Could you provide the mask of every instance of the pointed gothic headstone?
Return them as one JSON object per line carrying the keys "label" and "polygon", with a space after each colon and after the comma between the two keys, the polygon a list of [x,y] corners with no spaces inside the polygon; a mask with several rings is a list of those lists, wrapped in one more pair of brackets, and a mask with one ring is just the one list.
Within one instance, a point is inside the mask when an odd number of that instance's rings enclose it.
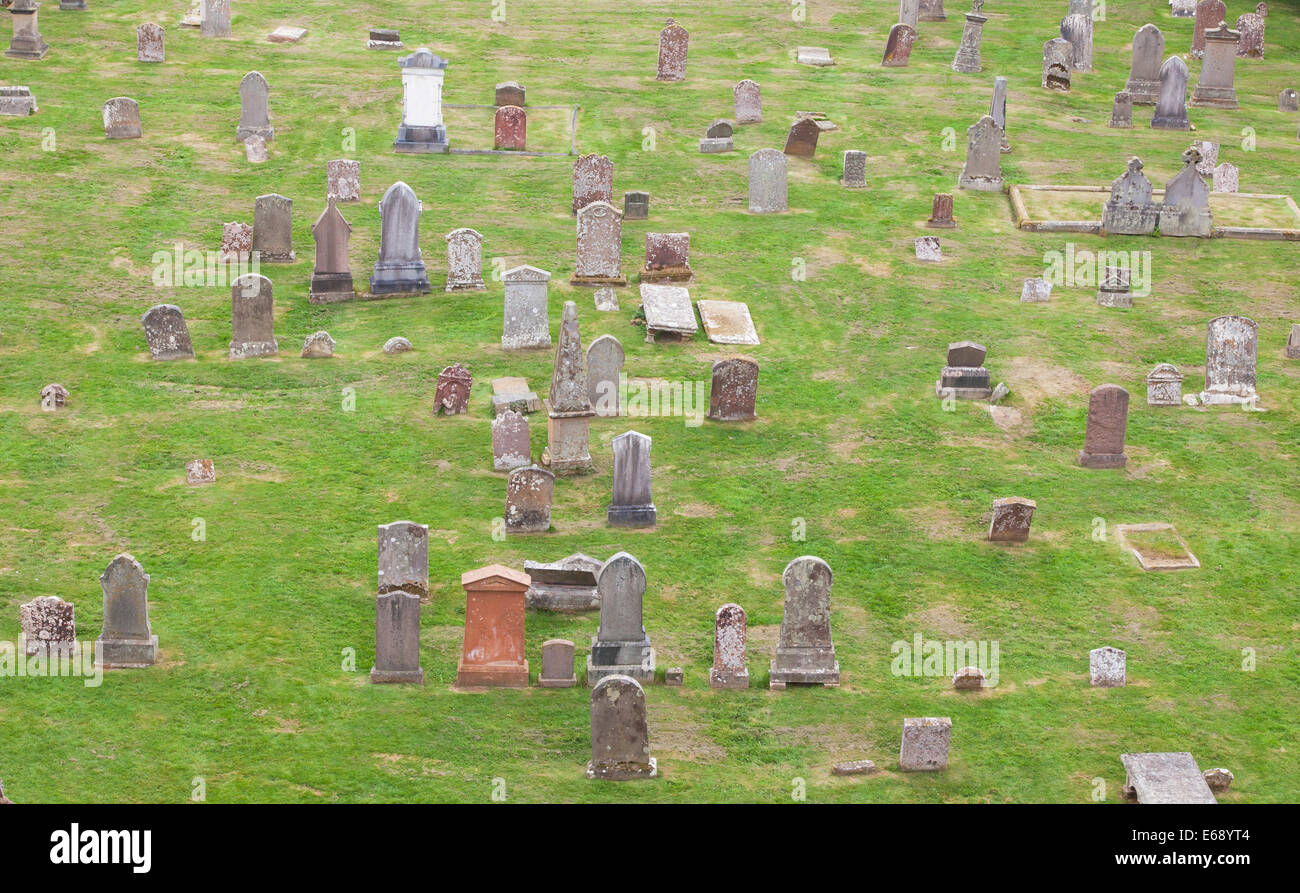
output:
{"label": "pointed gothic headstone", "polygon": [[309,288],[309,302],[313,304],[331,303],[352,300],[355,295],[348,254],[348,248],[352,228],[339,211],[334,197],[329,196],[326,207],[312,226],[312,233],[315,246],[315,261]]}

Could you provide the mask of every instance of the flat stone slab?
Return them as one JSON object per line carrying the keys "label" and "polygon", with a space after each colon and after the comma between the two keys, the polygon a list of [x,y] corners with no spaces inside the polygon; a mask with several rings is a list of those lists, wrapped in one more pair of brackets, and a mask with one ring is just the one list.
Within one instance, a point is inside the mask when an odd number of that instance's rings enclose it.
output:
{"label": "flat stone slab", "polygon": [[832,770],[832,774],[839,776],[847,776],[858,775],[873,774],[878,770],[873,760],[858,760],[856,761],[841,762],[833,765]]}
{"label": "flat stone slab", "polygon": [[820,47],[800,46],[797,50],[797,63],[818,67],[834,66],[834,63],[827,48]]}
{"label": "flat stone slab", "polygon": [[294,43],[301,39],[307,33],[305,28],[290,26],[279,26],[269,35],[267,39],[272,42],[283,43]]}
{"label": "flat stone slab", "polygon": [[1217,802],[1191,754],[1186,752],[1154,753],[1121,754],[1121,760],[1127,772],[1127,783],[1133,790],[1139,803],[1148,804],[1213,804]]}
{"label": "flat stone slab", "polygon": [[712,300],[699,300],[697,304],[701,321],[710,342],[722,344],[755,345],[760,344],[747,304],[743,302]]}
{"label": "flat stone slab", "polygon": [[641,283],[640,294],[646,322],[647,341],[653,341],[655,335],[662,333],[675,335],[684,340],[694,335],[699,330],[688,289],[680,286]]}
{"label": "flat stone slab", "polygon": [[526,379],[519,377],[504,377],[492,380],[492,399],[495,416],[500,414],[508,409],[523,414],[541,411],[542,402],[536,393],[529,388]]}
{"label": "flat stone slab", "polygon": [[1137,524],[1122,524],[1116,526],[1116,534],[1120,547],[1133,553],[1143,570],[1168,570],[1194,568],[1200,568],[1199,561],[1189,550],[1185,542],[1172,524],[1156,522]]}

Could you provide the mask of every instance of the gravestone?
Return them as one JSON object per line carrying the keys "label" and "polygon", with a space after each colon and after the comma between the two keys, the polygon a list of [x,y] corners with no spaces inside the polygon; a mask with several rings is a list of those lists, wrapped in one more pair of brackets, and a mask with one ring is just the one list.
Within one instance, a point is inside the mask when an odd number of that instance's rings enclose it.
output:
{"label": "gravestone", "polygon": [[1173,17],[1182,18],[1194,18],[1196,11],[1197,0],[1169,0],[1169,3]]}
{"label": "gravestone", "polygon": [[65,406],[69,393],[63,385],[56,383],[51,383],[43,387],[40,392],[40,405],[45,412]]}
{"label": "gravestone", "polygon": [[621,414],[620,395],[620,377],[623,371],[625,355],[622,345],[614,335],[604,334],[593,340],[586,351],[586,369],[589,400],[598,417],[616,417]]}
{"label": "gravestone", "polygon": [[1000,151],[1004,154],[1012,152],[1006,133],[1007,78],[1003,76],[996,77],[989,115],[1001,130],[1001,138]]}
{"label": "gravestone", "polygon": [[762,109],[761,86],[753,80],[745,79],[736,84],[733,88],[733,110],[735,123],[739,125],[757,123],[762,121]]}
{"label": "gravestone", "polygon": [[399,30],[382,28],[380,29],[370,29],[368,35],[367,48],[372,50],[405,49],[404,45],[400,38]]}
{"label": "gravestone", "polygon": [[756,361],[748,357],[740,356],[714,360],[711,369],[710,405],[707,416],[710,420],[719,422],[750,421],[756,418],[755,406],[759,367]]}
{"label": "gravestone", "polygon": [[223,223],[223,232],[219,258],[224,263],[232,262],[245,263],[249,261],[253,247],[253,227],[248,224],[236,222]]}
{"label": "gravestone", "polygon": [[622,214],[606,201],[595,201],[586,205],[578,211],[576,225],[577,245],[575,270],[569,283],[576,286],[623,286],[627,284],[626,278],[621,275]]}
{"label": "gravestone", "polygon": [[1234,778],[1233,773],[1224,768],[1218,767],[1204,771],[1202,775],[1205,780],[1207,785],[1213,793],[1221,793],[1228,790]]}
{"label": "gravestone", "polygon": [[550,273],[528,265],[524,265],[507,270],[502,276],[504,287],[504,318],[501,344],[502,350],[517,350],[550,347],[552,343],[548,325],[547,304]]}
{"label": "gravestone", "polygon": [[1258,326],[1254,321],[1243,316],[1226,315],[1211,320],[1207,327],[1205,390],[1199,395],[1202,404],[1252,404],[1257,400],[1256,383],[1258,341]]}
{"label": "gravestone", "polygon": [[1126,308],[1134,306],[1131,290],[1131,274],[1130,269],[1110,266],[1106,266],[1103,271],[1099,283],[1097,302],[1099,306]]}
{"label": "gravestone", "polygon": [[24,641],[24,656],[40,655],[45,658],[72,657],[76,648],[75,611],[74,605],[54,596],[42,596],[20,606],[21,633]]}
{"label": "gravestone", "polygon": [[234,359],[268,356],[273,356],[277,353],[278,347],[273,331],[273,297],[271,280],[264,276],[250,273],[236,279],[231,288],[232,302],[232,339],[229,346],[229,358]]}
{"label": "gravestone", "polygon": [[753,213],[774,213],[788,210],[787,185],[787,165],[784,154],[776,149],[766,148],[757,151],[750,156],[748,164],[748,210]]}
{"label": "gravestone", "polygon": [[1047,41],[1044,45],[1041,75],[1041,87],[1059,92],[1069,92],[1071,85],[1071,72],[1074,66],[1074,47],[1068,40],[1058,37]]}
{"label": "gravestone", "polygon": [[985,687],[986,679],[984,672],[976,666],[968,666],[959,669],[953,676],[951,681],[954,689],[962,691],[979,690]]}
{"label": "gravestone", "polygon": [[662,285],[643,283],[639,286],[642,310],[645,318],[646,342],[655,342],[660,335],[667,335],[667,340],[688,341],[693,337],[698,328],[688,289],[677,285]]}
{"label": "gravestone", "polygon": [[355,296],[353,280],[348,254],[348,249],[352,227],[342,216],[333,197],[327,197],[327,206],[312,226],[312,232],[315,248],[315,259],[309,287],[309,303],[321,304],[352,300]]}
{"label": "gravestone", "polygon": [[9,116],[27,116],[35,113],[37,109],[34,97],[29,87],[25,86],[0,86],[0,115]]}
{"label": "gravestone", "polygon": [[267,40],[271,42],[280,43],[295,43],[305,36],[307,29],[294,26],[283,25],[277,27],[268,35]]}
{"label": "gravestone", "polygon": [[982,28],[987,19],[981,12],[984,0],[974,0],[971,12],[965,13],[965,20],[959,46],[952,64],[952,70],[961,73],[978,73],[981,69],[980,46],[982,35]]}
{"label": "gravestone", "polygon": [[900,0],[898,22],[905,24],[914,29],[916,28],[919,18],[919,0]]}
{"label": "gravestone", "polygon": [[988,399],[991,395],[989,371],[983,365],[986,355],[986,349],[983,345],[967,340],[948,344],[946,364],[936,385],[936,395],[945,398],[952,397],[958,399]]}
{"label": "gravestone", "polygon": [[1142,172],[1143,164],[1139,158],[1133,156],[1125,173],[1113,181],[1110,196],[1103,209],[1102,228],[1105,233],[1136,235],[1149,235],[1153,233],[1159,218],[1160,208],[1153,200],[1153,187],[1150,181]]}
{"label": "gravestone", "polygon": [[718,608],[715,618],[714,661],[709,674],[710,687],[721,689],[747,689],[749,685],[749,676],[745,661],[747,640],[747,615],[739,604],[729,603]]}
{"label": "gravestone", "polygon": [[508,471],[531,464],[531,448],[528,421],[523,414],[508,409],[493,418],[491,426],[494,471]]}
{"label": "gravestone", "polygon": [[128,97],[116,97],[104,102],[102,109],[103,123],[107,139],[126,139],[143,138],[138,102]]}
{"label": "gravestone", "polygon": [[567,688],[576,686],[577,680],[574,664],[575,645],[572,641],[560,639],[551,639],[544,642],[542,648],[542,667],[538,681],[539,686],[545,688]]}
{"label": "gravestone", "polygon": [[951,735],[951,720],[947,717],[904,718],[900,760],[900,768],[904,771],[938,771],[947,770]]}
{"label": "gravestone", "polygon": [[500,565],[491,565],[462,574],[461,584],[466,593],[466,609],[461,657],[458,661],[456,687],[461,688],[488,687],[526,688],[529,684],[529,665],[525,655],[525,593],[531,582],[528,575]]}
{"label": "gravestone", "polygon": [[733,137],[734,133],[734,128],[731,122],[724,119],[717,119],[707,128],[705,136],[699,140],[699,152],[704,153],[713,153],[728,152],[734,149]]}
{"label": "gravestone", "polygon": [[581,156],[574,162],[573,177],[573,194],[572,211],[575,216],[584,207],[592,202],[601,201],[612,204],[612,189],[613,167],[612,161],[606,156],[591,154]]}
{"label": "gravestone", "polygon": [[237,128],[237,139],[242,142],[252,135],[258,135],[268,142],[274,138],[274,130],[269,121],[269,86],[263,75],[255,70],[245,75],[239,86],[241,105],[240,119]]}
{"label": "gravestone", "polygon": [[595,290],[593,294],[593,301],[596,310],[602,312],[617,312],[619,309],[618,294],[615,288],[608,287],[600,287]]}
{"label": "gravestone", "polygon": [[942,260],[940,240],[937,236],[925,236],[914,239],[914,247],[916,259],[921,262],[938,262]]}
{"label": "gravestone", "polygon": [[1227,19],[1226,4],[1221,0],[1201,0],[1196,6],[1194,29],[1190,55],[1194,58],[1202,58],[1206,48],[1206,32],[1217,27]]}
{"label": "gravestone", "polygon": [[592,757],[586,768],[586,778],[613,781],[650,779],[658,776],[656,759],[649,755],[649,740],[644,691],[636,679],[624,674],[612,674],[604,676],[592,689],[590,710]]}
{"label": "gravestone", "polygon": [[512,106],[523,109],[526,105],[526,89],[516,82],[509,81],[496,84],[494,94],[494,104],[498,107]]}
{"label": "gravestone", "polygon": [[374,664],[370,671],[369,681],[374,684],[397,683],[423,684],[424,674],[420,665],[419,648],[421,599],[419,595],[399,589],[393,589],[376,596],[376,643]]}
{"label": "gravestone", "polygon": [[612,439],[613,463],[613,497],[607,512],[609,525],[621,527],[653,527],[657,520],[657,512],[651,494],[651,475],[650,456],[652,438],[634,431],[629,431]]}
{"label": "gravestone", "polygon": [[333,357],[336,344],[328,332],[321,330],[306,336],[300,358],[312,359]]}
{"label": "gravestone", "polygon": [[377,593],[381,595],[395,591],[402,591],[416,596],[421,600],[427,601],[429,597],[428,544],[428,526],[403,520],[377,526]]}
{"label": "gravestone", "polygon": [[505,525],[507,533],[544,533],[549,530],[554,491],[554,473],[534,465],[512,470],[508,475]]}
{"label": "gravestone", "polygon": [[810,158],[814,156],[821,129],[812,117],[801,117],[790,126],[783,154]]}
{"label": "gravestone", "polygon": [[739,345],[756,345],[760,344],[747,304],[737,301],[699,300],[696,305],[704,330],[709,341],[713,343]]}
{"label": "gravestone", "polygon": [[1160,91],[1160,72],[1164,51],[1164,36],[1155,25],[1147,23],[1138,30],[1133,39],[1132,60],[1130,73],[1124,89],[1132,98],[1132,103],[1136,105],[1155,105]]}
{"label": "gravestone", "polygon": [[1180,406],[1182,402],[1181,386],[1184,377],[1175,365],[1167,363],[1163,363],[1156,366],[1146,378],[1147,388],[1147,404],[1153,406]]}
{"label": "gravestone", "polygon": [[1197,173],[1208,182],[1212,181],[1214,169],[1217,165],[1220,147],[1217,142],[1205,140],[1196,140],[1192,142],[1192,147],[1200,154],[1200,159],[1196,164]]}
{"label": "gravestone", "polygon": [[1115,128],[1129,128],[1133,127],[1132,118],[1132,109],[1133,103],[1131,95],[1126,92],[1122,91],[1115,94],[1111,118],[1108,126]]}
{"label": "gravestone", "polygon": [[1257,13],[1247,13],[1238,17],[1235,29],[1240,33],[1240,40],[1236,51],[1236,55],[1243,58],[1263,58],[1265,41],[1265,18]]}
{"label": "gravestone", "polygon": [[1162,236],[1195,237],[1210,237],[1213,227],[1212,216],[1209,204],[1209,188],[1196,168],[1202,157],[1196,148],[1190,148],[1181,155],[1185,166],[1166,186],[1165,199],[1159,213],[1159,230]]}
{"label": "gravestone", "polygon": [[526,601],[529,608],[564,613],[581,613],[599,608],[600,601],[597,586],[597,577],[604,563],[581,553],[576,553],[553,563],[542,563],[525,561],[524,569],[533,581],[526,595]]}
{"label": "gravestone", "polygon": [[693,272],[689,264],[690,235],[687,231],[675,233],[645,233],[645,265],[640,272],[641,282],[690,282],[693,278]]}
{"label": "gravestone", "polygon": [[829,67],[834,65],[828,49],[823,47],[799,46],[796,50],[796,63],[817,67]]}
{"label": "gravestone", "polygon": [[1129,399],[1129,393],[1123,388],[1109,383],[1093,389],[1090,393],[1084,447],[1079,454],[1079,462],[1082,466],[1095,469],[1124,468],[1127,462],[1124,447]]}
{"label": "gravestone", "polygon": [[252,134],[244,139],[243,144],[245,152],[246,160],[252,163],[261,163],[267,161],[269,156],[265,140],[262,136],[256,134]]}
{"label": "gravestone", "polygon": [[262,263],[293,263],[296,259],[292,246],[292,200],[285,196],[274,193],[258,196],[255,201],[252,241],[252,250]]}
{"label": "gravestone", "polygon": [[866,165],[866,152],[858,150],[846,150],[843,155],[843,173],[841,183],[845,188],[866,188],[866,183],[865,169]]}
{"label": "gravestone", "polygon": [[201,485],[215,482],[215,469],[213,459],[196,459],[186,464],[186,483],[192,485]]}
{"label": "gravestone", "polygon": [[138,62],[155,63],[165,62],[165,37],[163,28],[157,24],[146,23],[137,27],[137,58]]}
{"label": "gravestone", "polygon": [[648,219],[650,196],[648,192],[640,191],[631,191],[624,194],[624,220],[639,220]]}
{"label": "gravestone", "polygon": [[339,202],[355,202],[360,200],[360,161],[341,159],[326,162],[327,186],[327,198],[332,197]]}
{"label": "gravestone", "polygon": [[201,37],[231,37],[231,17],[230,0],[201,0],[200,33]]}
{"label": "gravestone", "polygon": [[1213,804],[1217,802],[1190,753],[1125,753],[1120,756],[1126,772],[1126,783],[1122,791],[1140,804]]}
{"label": "gravestone", "polygon": [[785,595],[783,616],[775,655],[770,666],[770,689],[781,690],[792,684],[838,686],[840,679],[838,662],[835,658],[830,622],[830,593],[833,577],[829,565],[820,558],[805,556],[792,560],[782,573]]}
{"label": "gravestone", "polygon": [[387,340],[384,344],[382,350],[387,355],[395,355],[413,350],[413,344],[406,338],[401,336],[397,336]]}
{"label": "gravestone", "polygon": [[1294,88],[1286,88],[1279,94],[1278,107],[1279,111],[1290,112],[1300,111],[1300,94]]}
{"label": "gravestone", "polygon": [[1231,109],[1239,108],[1234,84],[1235,62],[1240,34],[1221,23],[1217,28],[1205,31],[1205,47],[1200,77],[1190,101],[1192,106]]}
{"label": "gravestone", "polygon": [[1000,162],[1002,131],[991,116],[986,115],[968,129],[968,146],[966,160],[959,177],[959,188],[981,191],[1001,191],[1003,184]]}
{"label": "gravestone", "polygon": [[151,357],[155,360],[194,359],[194,354],[191,339],[181,309],[175,304],[160,304],[152,307],[141,317]]}
{"label": "gravestone", "polygon": [[911,52],[917,36],[917,31],[915,27],[901,22],[891,27],[888,35],[882,60],[882,65],[888,67],[907,67]]}
{"label": "gravestone", "polygon": [[471,228],[459,228],[446,234],[448,267],[445,291],[450,292],[477,291],[486,289],[482,274],[482,235]]}
{"label": "gravestone", "polygon": [[933,228],[956,228],[956,223],[953,216],[954,204],[952,194],[944,193],[935,193],[932,200],[932,212],[930,217],[926,222],[926,226]]}
{"label": "gravestone", "polygon": [[403,114],[394,146],[395,152],[416,154],[433,153],[445,153],[449,151],[449,141],[442,114],[442,92],[448,60],[441,58],[426,48],[421,48],[399,59],[403,90]]}
{"label": "gravestone", "polygon": [[1020,301],[1026,303],[1040,303],[1049,301],[1053,286],[1049,280],[1042,278],[1026,278],[1023,283]]}
{"label": "gravestone", "polygon": [[1092,71],[1092,22],[1088,16],[1074,12],[1061,21],[1060,28],[1061,37],[1072,44],[1073,52],[1072,70],[1081,71]]}
{"label": "gravestone", "polygon": [[434,415],[442,414],[451,415],[467,413],[472,383],[472,377],[468,369],[459,362],[446,367],[439,373],[436,384],[434,400],[435,404]]}
{"label": "gravestone", "polygon": [[1300,359],[1300,324],[1293,324],[1290,331],[1284,352],[1286,357],[1290,359]]}
{"label": "gravestone", "polygon": [[527,114],[523,108],[516,106],[501,106],[496,111],[494,121],[494,149],[501,150],[522,151],[526,150],[527,134]]}
{"label": "gravestone", "polygon": [[645,571],[639,562],[627,552],[621,551],[607,560],[597,575],[600,604],[600,620],[598,632],[591,640],[591,650],[587,662],[587,683],[592,686],[610,675],[622,675],[645,681],[653,681],[655,666],[655,653],[642,622],[642,605],[646,584]]}
{"label": "gravestone", "polygon": [[938,21],[946,21],[947,17],[943,7],[943,0],[920,0],[919,13],[919,21],[923,22]]}
{"label": "gravestone", "polygon": [[370,278],[370,292],[374,295],[403,294],[424,294],[431,289],[419,244],[419,221],[422,211],[422,204],[412,189],[405,182],[399,181],[390,186],[379,203],[381,226],[379,255]]}
{"label": "gravestone", "polygon": [[673,82],[684,81],[688,47],[689,35],[686,29],[678,25],[670,18],[665,28],[661,31],[659,43],[658,66],[656,80]]}
{"label": "gravestone", "polygon": [[1230,163],[1225,162],[1216,166],[1213,173],[1213,191],[1223,193],[1237,193],[1239,188],[1239,172],[1238,167]]}
{"label": "gravestone", "polygon": [[1106,646],[1090,651],[1090,685],[1096,687],[1123,687],[1126,683],[1126,655],[1124,651],[1110,646]]}
{"label": "gravestone", "polygon": [[994,499],[992,516],[988,536],[990,542],[1024,542],[1028,540],[1033,515],[1036,508],[1036,501],[1017,497],[1007,497]]}
{"label": "gravestone", "polygon": [[156,662],[158,637],[152,633],[148,617],[147,589],[150,577],[133,557],[125,552],[114,558],[100,578],[103,595],[103,629],[95,644],[103,668],[139,668],[151,666]]}
{"label": "gravestone", "polygon": [[1185,62],[1179,56],[1171,56],[1162,65],[1160,71],[1160,88],[1151,125],[1154,129],[1189,130],[1190,126],[1187,114],[1187,88],[1189,73]]}
{"label": "gravestone", "polygon": [[548,443],[541,461],[557,474],[591,471],[592,461],[589,451],[589,423],[595,413],[590,402],[576,304],[567,300],[563,307],[559,343],[556,353],[550,390],[545,404],[548,415]]}
{"label": "gravestone", "polygon": [[60,0],[59,9],[63,11],[83,11],[87,9],[86,0]]}

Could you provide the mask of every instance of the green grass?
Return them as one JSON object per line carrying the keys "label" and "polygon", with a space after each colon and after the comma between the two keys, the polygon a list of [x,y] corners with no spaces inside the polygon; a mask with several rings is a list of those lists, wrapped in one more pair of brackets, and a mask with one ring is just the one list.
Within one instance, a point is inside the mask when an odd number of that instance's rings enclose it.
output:
{"label": "green grass", "polygon": [[[979,76],[951,72],[964,5],[950,0],[947,23],[925,23],[907,69],[878,65],[896,2],[812,2],[798,24],[784,2],[510,2],[502,25],[483,1],[351,4],[235,3],[235,40],[212,41],[175,26],[188,3],[93,2],[85,14],[42,9],[46,61],[0,60],[0,82],[31,85],[41,112],[0,121],[0,203],[8,236],[0,266],[0,639],[17,639],[19,604],[45,594],[75,602],[81,638],[94,639],[103,618],[98,576],[118,551],[131,551],[151,575],[151,615],[163,656],[153,669],[112,672],[97,690],[73,680],[0,680],[0,776],[15,801],[188,801],[194,777],[205,778],[208,801],[487,801],[500,777],[511,801],[788,801],[797,777],[813,801],[1090,801],[1096,776],[1117,801],[1122,751],[1184,750],[1237,776],[1228,801],[1300,800],[1300,773],[1291,750],[1300,703],[1295,570],[1300,559],[1300,365],[1281,352],[1299,310],[1294,244],[1072,236],[1078,248],[1152,251],[1153,293],[1126,312],[1097,307],[1093,288],[1057,287],[1049,304],[1020,305],[1020,287],[1067,238],[1015,231],[1005,195],[959,192],[941,266],[918,266],[911,253],[935,191],[955,191],[968,126],[987,111],[995,74],[1009,76],[1009,182],[1107,185],[1136,152],[1159,188],[1176,172],[1191,137],[1219,140],[1247,192],[1297,194],[1297,116],[1276,111],[1277,92],[1300,83],[1300,17],[1295,3],[1271,2],[1265,60],[1238,60],[1239,111],[1191,109],[1195,135],[1151,130],[1142,107],[1130,132],[1106,127],[1136,27],[1154,20],[1172,53],[1189,47],[1192,21],[1172,19],[1164,0],[1115,4],[1097,26],[1094,65],[1066,96],[1039,89],[1041,47],[1066,11],[1030,0],[991,3]],[[485,265],[529,263],[550,270],[553,333],[563,299],[578,301],[584,342],[609,332],[623,340],[630,376],[697,381],[727,349],[706,343],[645,345],[629,288],[618,314],[596,314],[591,293],[566,286],[575,258],[568,158],[394,155],[401,96],[396,54],[364,50],[367,26],[398,26],[406,43],[448,56],[447,103],[490,104],[495,82],[519,80],[533,105],[581,104],[577,146],[615,160],[615,192],[650,190],[652,219],[624,226],[624,272],[638,268],[645,231],[691,231],[695,298],[747,300],[761,336],[758,422],[688,428],[678,418],[635,419],[652,437],[658,530],[625,533],[604,525],[615,419],[592,424],[597,473],[557,484],[552,535],[492,540],[506,481],[490,469],[489,380],[519,374],[544,393],[553,357],[500,352],[502,291],[444,296],[445,232],[465,225],[483,232]],[[590,783],[587,689],[452,693],[463,620],[462,571],[625,549],[647,568],[645,623],[663,666],[685,666],[685,688],[648,688],[652,748],[664,777],[642,784]],[[360,158],[364,200],[347,206],[354,276],[363,283],[377,254],[379,196],[401,178],[423,199],[422,244],[436,292],[423,297],[320,307],[307,304],[312,222],[323,207],[326,160]],[[263,268],[274,282],[279,359],[229,362],[229,289],[155,289],[149,279],[155,250],[218,248],[223,221],[251,221],[254,197],[272,191],[294,198],[296,264]],[[425,687],[372,686],[376,525],[401,518],[429,524],[431,593],[421,629]],[[781,609],[781,569],[800,554],[818,554],[834,568],[833,627],[844,684],[837,690],[765,690]],[[1147,408],[1143,378],[1160,361],[1179,365],[1187,393],[1202,388],[1206,321],[1227,312],[1258,321],[1261,412]],[[916,634],[1000,642],[1000,685],[960,697],[944,678],[893,677],[890,644]],[[747,154],[782,142],[795,110],[821,110],[837,123],[812,160],[790,159],[790,214],[745,214]],[[978,404],[944,413],[932,390],[949,340],[984,342],[993,378],[1012,388],[1003,428]],[[1127,471],[1080,469],[1087,390],[1107,381],[1131,390]],[[1175,523],[1203,568],[1145,574],[1114,540],[1094,541],[1094,521]],[[709,691],[713,611],[729,600],[749,611],[751,691]],[[255,68],[269,78],[275,137],[267,164],[249,166],[234,138],[240,77]],[[903,717],[952,716],[952,768],[913,776],[896,771]],[[748,76],[763,84],[765,122],[737,129],[735,154],[699,155],[695,144],[713,118],[731,116],[731,85]],[[199,359],[151,364],[139,316],[160,301],[183,307]],[[984,542],[992,499],[1012,494],[1038,500],[1031,542],[1007,549]],[[692,32],[686,82],[655,83],[656,36],[670,12]],[[573,638],[582,659],[598,618],[529,614],[528,655],[536,672],[545,638]],[[476,378],[468,417],[432,417],[436,373],[460,360]],[[141,102],[145,139],[106,142],[99,105],[121,94]],[[1129,687],[1089,688],[1087,651],[1106,643],[1128,651]],[[149,19],[167,27],[167,64],[135,63],[134,28]],[[838,187],[842,149],[868,151],[868,190]],[[323,327],[339,342],[333,361],[299,360],[302,337]],[[871,757],[886,771],[870,779],[831,778],[832,761]],[[187,488],[183,464],[200,455],[216,460],[216,485]],[[827,45],[838,65],[821,71],[792,63],[797,45]],[[71,390],[66,411],[41,413],[37,393],[54,380]],[[286,22],[310,28],[299,45],[271,45],[264,36]],[[416,351],[385,358],[380,345],[400,333]],[[490,132],[482,122],[450,138],[464,148]],[[545,420],[533,416],[533,451],[544,445]],[[205,519],[207,541],[191,540],[191,519]],[[356,412],[340,411],[345,387],[355,388]],[[795,518],[807,522],[806,542],[790,540]],[[568,131],[547,125],[547,149]]]}

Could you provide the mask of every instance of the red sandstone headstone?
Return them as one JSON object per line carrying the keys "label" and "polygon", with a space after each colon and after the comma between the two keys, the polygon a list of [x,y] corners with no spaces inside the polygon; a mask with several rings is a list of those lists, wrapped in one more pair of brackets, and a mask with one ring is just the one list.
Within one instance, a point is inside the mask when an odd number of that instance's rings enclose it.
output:
{"label": "red sandstone headstone", "polygon": [[1087,419],[1084,448],[1079,454],[1079,464],[1091,468],[1124,468],[1127,462],[1124,447],[1129,399],[1129,394],[1124,388],[1111,384],[1106,384],[1091,390]]}
{"label": "red sandstone headstone", "polygon": [[684,81],[689,35],[686,29],[676,24],[670,19],[660,35],[657,81]]}
{"label": "red sandstone headstone", "polygon": [[819,136],[821,129],[813,118],[805,117],[795,122],[790,128],[783,154],[804,157],[812,157],[815,153]]}
{"label": "red sandstone headstone", "polygon": [[457,363],[443,369],[437,379],[435,395],[435,415],[442,413],[449,415],[467,413],[472,377],[468,369],[461,364]]}
{"label": "red sandstone headstone", "polygon": [[995,542],[1023,542],[1028,540],[1032,518],[1037,504],[1032,500],[1015,497],[994,499],[993,513],[988,536],[989,540]]}
{"label": "red sandstone headstone", "polygon": [[497,109],[495,116],[495,136],[494,145],[497,150],[526,150],[527,115],[524,109],[517,106],[504,106]]}
{"label": "red sandstone headstone", "polygon": [[712,365],[712,377],[709,409],[706,417],[714,421],[749,421],[755,418],[755,405],[759,365],[749,357],[739,356],[714,361]]}
{"label": "red sandstone headstone", "polygon": [[492,565],[462,574],[461,583],[466,593],[466,613],[462,656],[458,662],[457,687],[527,687],[529,683],[529,666],[525,656],[525,594],[531,583],[529,575],[498,565]]}

